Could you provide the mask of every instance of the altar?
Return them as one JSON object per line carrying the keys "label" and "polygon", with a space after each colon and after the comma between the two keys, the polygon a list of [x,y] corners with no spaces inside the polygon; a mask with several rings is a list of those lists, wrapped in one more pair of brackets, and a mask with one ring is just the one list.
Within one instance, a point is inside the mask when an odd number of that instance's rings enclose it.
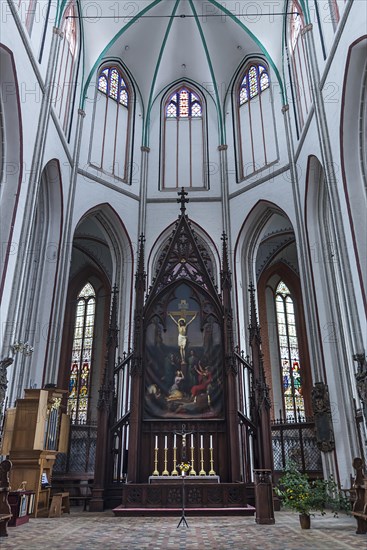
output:
{"label": "altar", "polygon": [[[206,475],[204,476],[185,476],[185,484],[192,483],[220,483],[220,477],[217,475]],[[147,483],[152,484],[160,483],[168,484],[172,483],[176,484],[178,483],[182,483],[182,477],[177,475],[175,476],[150,476]]]}

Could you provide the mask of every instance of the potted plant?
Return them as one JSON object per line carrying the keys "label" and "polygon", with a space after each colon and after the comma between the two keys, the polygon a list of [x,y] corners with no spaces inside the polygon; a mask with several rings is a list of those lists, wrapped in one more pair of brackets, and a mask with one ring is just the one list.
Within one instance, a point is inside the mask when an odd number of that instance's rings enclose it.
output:
{"label": "potted plant", "polygon": [[310,481],[307,475],[299,472],[294,462],[289,462],[275,490],[276,494],[280,497],[283,505],[299,513],[301,527],[304,529],[310,529],[310,516],[312,511],[319,511],[323,516],[325,513],[325,509],[330,509],[336,517],[339,510],[347,512],[350,510],[350,503],[348,498],[343,495],[331,475],[328,480],[319,480]]}

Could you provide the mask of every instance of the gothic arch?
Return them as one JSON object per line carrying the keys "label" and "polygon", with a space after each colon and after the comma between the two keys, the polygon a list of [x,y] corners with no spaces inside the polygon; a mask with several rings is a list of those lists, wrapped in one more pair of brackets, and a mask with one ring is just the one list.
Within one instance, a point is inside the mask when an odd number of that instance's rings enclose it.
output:
{"label": "gothic arch", "polygon": [[[301,364],[304,368],[305,389],[308,393],[305,399],[305,412],[307,416],[311,414],[310,393],[312,382],[302,298],[296,241],[293,225],[286,213],[278,206],[267,201],[259,201],[252,209],[244,222],[235,247],[235,264],[239,274],[235,277],[237,287],[242,287],[242,301],[237,303],[239,322],[239,328],[243,327],[238,341],[244,342],[246,337],[247,321],[249,317],[249,299],[246,290],[252,281],[257,288],[257,296],[260,324],[262,328],[262,338],[264,358],[264,367],[268,384],[271,386],[272,398],[272,416],[278,417],[281,407],[282,393],[280,381],[280,367],[278,337],[276,326],[275,304],[274,300],[276,284],[283,279],[291,290],[293,299],[296,305],[297,320],[297,331],[299,335]],[[284,419],[284,410],[281,411]]]}
{"label": "gothic arch", "polygon": [[[160,177],[160,190],[175,191],[185,185],[192,190],[197,190],[209,189],[209,172],[207,113],[207,106],[204,94],[194,85],[183,80],[172,85],[162,97],[160,118],[161,124],[161,130]],[[167,144],[174,153],[170,155],[165,153]],[[181,94],[186,94],[185,98],[181,98]],[[173,96],[177,96],[174,101]]]}
{"label": "gothic arch", "polygon": [[33,223],[30,246],[26,257],[27,265],[25,275],[27,282],[26,292],[22,295],[18,315],[18,329],[17,338],[30,340],[34,348],[34,353],[27,363],[24,356],[16,357],[9,398],[19,397],[23,388],[41,384],[41,370],[36,367],[42,362],[47,365],[47,355],[50,344],[48,336],[54,306],[55,294],[55,285],[60,255],[60,247],[63,216],[63,206],[61,177],[59,163],[57,159],[52,159],[45,166],[41,175],[41,180]]}
{"label": "gothic arch", "polygon": [[[276,261],[277,255],[281,250],[288,248],[290,262],[286,262],[297,272],[298,267],[294,262],[295,248],[295,240],[293,226],[287,215],[277,204],[264,200],[260,200],[253,207],[247,216],[238,235],[234,250],[236,297],[237,295],[238,341],[243,348],[247,345],[247,327],[250,308],[248,294],[246,290],[251,282],[255,283],[264,269]],[[265,243],[271,242],[272,234],[275,240],[273,247],[268,244],[262,246],[261,255],[258,254],[262,238],[266,233],[267,227],[271,229]],[[288,247],[292,244],[292,249]],[[273,229],[270,228],[273,223]]]}
{"label": "gothic arch", "polygon": [[[366,202],[367,170],[367,64],[365,56],[367,37],[366,35],[356,40],[349,48],[346,62],[342,95],[340,127],[340,145],[341,167],[344,193],[347,206],[349,223],[352,236],[353,244],[364,307],[367,312],[366,280],[367,276],[365,257],[367,243],[366,237],[367,231]],[[355,235],[358,230],[358,239]]]}
{"label": "gothic arch", "polygon": [[12,51],[0,43],[1,86],[0,109],[1,121],[0,170],[1,194],[1,224],[0,231],[2,240],[0,298],[2,297],[12,241],[12,238],[22,183],[23,171],[23,144],[22,121],[17,72]]}

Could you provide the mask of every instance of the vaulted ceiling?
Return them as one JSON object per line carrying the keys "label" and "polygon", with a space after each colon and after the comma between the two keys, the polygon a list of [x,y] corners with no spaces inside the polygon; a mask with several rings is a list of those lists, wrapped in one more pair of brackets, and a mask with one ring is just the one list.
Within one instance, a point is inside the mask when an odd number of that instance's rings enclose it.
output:
{"label": "vaulted ceiling", "polygon": [[[149,110],[157,94],[167,86],[179,79],[191,80],[204,87],[212,96],[217,105],[223,105],[224,96],[238,67],[248,55],[264,55],[273,71],[273,75],[280,80],[282,61],[282,34],[284,23],[283,12],[287,9],[288,1],[280,2],[233,0],[222,2],[215,0],[122,0],[105,0],[99,2],[79,1],[83,39],[83,66],[85,91],[95,76],[95,71],[103,60],[114,58],[120,59],[133,76],[142,98],[145,109]],[[65,0],[59,4],[67,5]]]}

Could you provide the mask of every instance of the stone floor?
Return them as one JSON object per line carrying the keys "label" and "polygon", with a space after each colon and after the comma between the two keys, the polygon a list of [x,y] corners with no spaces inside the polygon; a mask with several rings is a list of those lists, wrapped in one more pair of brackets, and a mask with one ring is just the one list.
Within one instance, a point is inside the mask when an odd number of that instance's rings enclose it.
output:
{"label": "stone floor", "polygon": [[257,525],[253,517],[187,517],[188,528],[181,526],[177,528],[180,518],[141,517],[135,518],[115,518],[110,510],[100,514],[84,512],[79,508],[73,508],[70,515],[64,514],[61,518],[47,519],[31,519],[30,522],[21,526],[8,528],[9,536],[0,540],[0,550],[101,550],[245,550],[325,550],[354,549],[363,550],[367,548],[367,535],[356,535],[356,523],[353,517],[341,516],[337,519],[330,514],[312,518],[310,531],[302,531],[299,525],[298,515],[286,511],[275,512],[275,525]]}

